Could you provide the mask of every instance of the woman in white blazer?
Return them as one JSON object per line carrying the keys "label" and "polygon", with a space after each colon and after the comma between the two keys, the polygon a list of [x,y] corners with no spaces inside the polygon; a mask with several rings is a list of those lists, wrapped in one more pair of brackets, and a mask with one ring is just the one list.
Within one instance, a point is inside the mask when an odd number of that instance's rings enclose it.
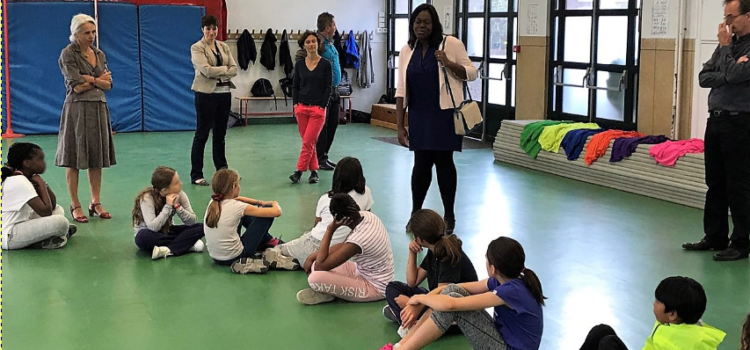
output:
{"label": "woman in white blazer", "polygon": [[214,166],[216,170],[228,167],[225,152],[225,139],[231,103],[231,90],[236,87],[230,80],[237,75],[237,66],[227,44],[216,40],[219,23],[217,18],[212,15],[205,15],[202,20],[201,27],[204,34],[203,38],[191,46],[191,60],[195,70],[194,81],[191,88],[195,93],[195,103],[197,118],[197,125],[191,152],[191,183],[203,186],[209,186],[203,175],[203,163],[205,146],[208,140],[209,132],[213,131],[212,145]]}
{"label": "woman in white blazer", "polygon": [[[463,43],[455,37],[443,35],[443,29],[436,10],[432,5],[424,4],[416,8],[409,20],[409,43],[401,50],[399,58],[399,74],[396,94],[397,108],[398,140],[401,145],[414,151],[414,164],[411,180],[413,206],[412,213],[421,209],[432,180],[432,169],[434,164],[436,169],[438,183],[444,208],[444,217],[449,233],[453,232],[455,225],[454,207],[457,184],[457,173],[453,158],[453,153],[462,149],[462,137],[455,134],[453,118],[454,105],[448,92],[442,66],[446,67],[448,80],[456,105],[464,101],[463,86],[465,80],[474,81],[477,77],[477,70],[469,58]],[[405,113],[407,106],[409,113],[409,131],[405,125]]]}

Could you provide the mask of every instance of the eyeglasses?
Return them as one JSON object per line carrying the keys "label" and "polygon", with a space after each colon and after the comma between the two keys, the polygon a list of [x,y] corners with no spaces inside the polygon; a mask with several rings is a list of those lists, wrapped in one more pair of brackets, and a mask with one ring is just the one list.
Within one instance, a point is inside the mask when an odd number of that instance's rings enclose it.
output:
{"label": "eyeglasses", "polygon": [[730,23],[741,16],[748,14],[747,11],[746,13],[738,14],[737,15],[733,14],[728,15],[724,17],[724,21],[728,23]]}

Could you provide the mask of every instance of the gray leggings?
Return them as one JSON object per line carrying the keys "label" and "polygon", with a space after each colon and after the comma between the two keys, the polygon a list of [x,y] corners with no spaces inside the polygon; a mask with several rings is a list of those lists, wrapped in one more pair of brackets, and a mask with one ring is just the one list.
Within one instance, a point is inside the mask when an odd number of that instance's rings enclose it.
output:
{"label": "gray leggings", "polygon": [[[502,336],[495,327],[493,318],[484,310],[448,312],[433,311],[431,318],[444,334],[454,322],[461,330],[471,345],[474,350],[504,350],[508,347]],[[457,285],[453,284],[446,287],[441,294],[448,295],[455,298],[462,298],[470,295],[468,291]]]}
{"label": "gray leggings", "polygon": [[39,217],[36,213],[32,214],[30,220],[16,224],[11,229],[8,235],[8,239],[7,246],[9,250],[25,248],[35,243],[54,237],[64,237],[68,234],[69,223],[65,215],[64,209],[58,205],[50,216],[46,217]]}

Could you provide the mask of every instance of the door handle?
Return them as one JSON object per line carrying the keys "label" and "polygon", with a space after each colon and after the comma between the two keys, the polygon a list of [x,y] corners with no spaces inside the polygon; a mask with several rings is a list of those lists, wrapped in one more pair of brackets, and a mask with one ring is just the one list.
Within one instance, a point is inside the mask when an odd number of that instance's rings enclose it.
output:
{"label": "door handle", "polygon": [[558,66],[555,72],[555,76],[554,85],[557,86],[570,87],[583,88],[587,88],[587,82],[590,76],[590,68],[587,69],[585,74],[580,85],[577,84],[563,83],[563,66]]}
{"label": "door handle", "polygon": [[[628,71],[624,70],[616,88],[614,87],[601,87],[591,84],[593,83],[590,78],[586,87],[589,89],[594,90],[608,91],[621,92],[628,89],[627,83]],[[590,77],[594,77],[591,74]]]}

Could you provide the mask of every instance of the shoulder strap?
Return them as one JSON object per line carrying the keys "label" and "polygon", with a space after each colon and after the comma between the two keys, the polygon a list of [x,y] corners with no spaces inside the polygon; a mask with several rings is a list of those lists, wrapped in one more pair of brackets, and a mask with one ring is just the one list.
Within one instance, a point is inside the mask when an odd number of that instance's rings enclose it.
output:
{"label": "shoulder strap", "polygon": [[[448,77],[447,71],[447,67],[441,64],[442,69],[444,74],[444,78],[447,89],[453,103],[454,107],[454,108],[458,108],[456,105],[455,100],[453,96]],[[468,89],[466,81],[463,82],[463,87],[464,93],[468,94],[469,98],[469,100],[473,100],[470,90]],[[442,43],[442,51],[446,52],[445,51],[445,47],[447,38],[447,36],[444,36]]]}
{"label": "shoulder strap", "polygon": [[[452,93],[452,89],[451,88],[447,71],[447,67],[443,66],[445,65],[440,64],[444,77],[444,81],[448,93],[451,98],[452,104],[453,102],[454,110],[458,108]],[[442,48],[442,51],[444,51],[447,37],[445,35],[441,44]]]}

